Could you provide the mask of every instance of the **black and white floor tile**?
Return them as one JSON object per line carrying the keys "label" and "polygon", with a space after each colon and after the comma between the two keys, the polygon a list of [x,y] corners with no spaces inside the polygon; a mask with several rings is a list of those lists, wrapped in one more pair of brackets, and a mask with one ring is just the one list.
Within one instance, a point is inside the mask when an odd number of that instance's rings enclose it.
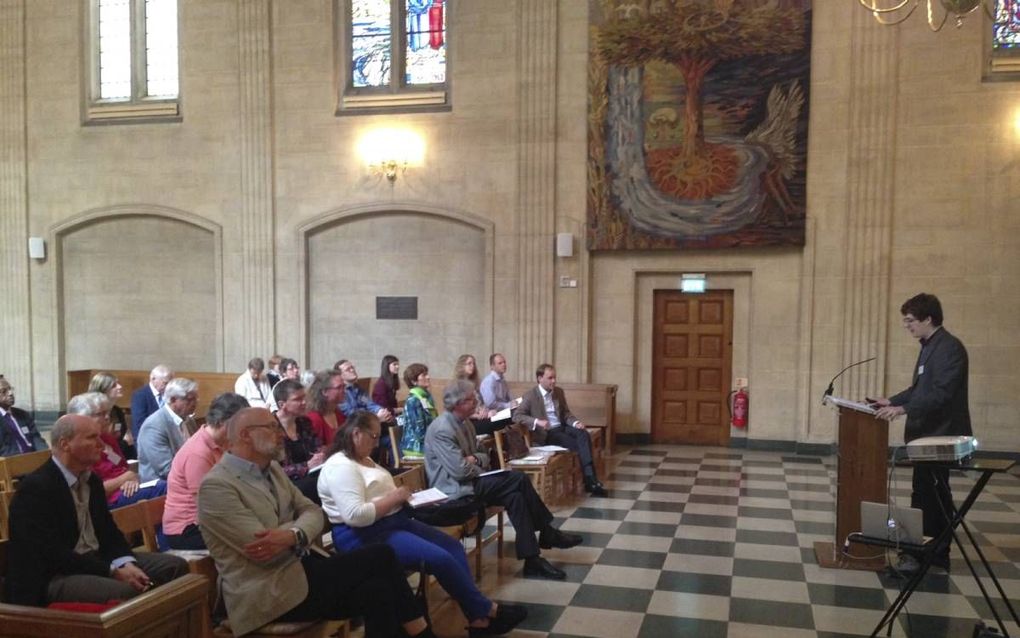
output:
{"label": "black and white floor tile", "polygon": [[[522,578],[520,562],[513,559],[512,541],[506,543],[506,558],[499,562],[491,548],[486,551],[482,590],[495,600],[527,604],[530,616],[513,636],[587,636],[603,638],[646,638],[684,636],[704,638],[831,638],[869,635],[903,582],[885,573],[820,568],[815,562],[813,543],[834,538],[834,458],[770,452],[676,446],[643,446],[619,451],[605,480],[610,498],[585,498],[553,510],[562,529],[581,534],[586,541],[579,547],[545,552],[546,557],[566,570],[567,581],[557,582]],[[992,617],[971,574],[955,548],[949,575],[928,574],[894,627],[891,635],[927,638],[969,637],[979,619],[991,624]],[[992,480],[966,519],[1015,607],[1020,605],[1020,477],[1002,474]],[[442,606],[435,619],[438,635],[464,635],[463,620],[454,604]],[[898,470],[890,492],[901,502],[909,502],[910,470]],[[969,490],[975,477],[960,475],[951,479],[958,502]],[[1020,635],[1020,627],[1007,623],[1011,635]]]}

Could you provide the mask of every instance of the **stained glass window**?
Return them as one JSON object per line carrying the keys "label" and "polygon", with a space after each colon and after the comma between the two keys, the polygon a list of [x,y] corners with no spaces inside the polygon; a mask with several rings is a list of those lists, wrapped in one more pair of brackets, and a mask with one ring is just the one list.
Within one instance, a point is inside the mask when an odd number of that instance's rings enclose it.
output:
{"label": "stained glass window", "polygon": [[1020,50],[1020,0],[996,0],[995,14],[993,26],[993,48],[1000,49]]}
{"label": "stained glass window", "polygon": [[[177,99],[179,91],[178,37],[178,0],[87,0],[91,9],[92,23],[90,43],[92,58],[95,62],[90,95],[89,118],[161,116],[178,114],[176,107],[168,108],[164,104]],[[165,106],[133,107],[125,110],[124,105],[140,104],[162,102]],[[114,115],[103,115],[104,108]]]}
{"label": "stained glass window", "polygon": [[[349,47],[347,60],[349,75],[345,84],[355,94],[369,90],[373,95],[398,94],[405,95],[423,91],[442,90],[447,78],[446,69],[447,56],[446,31],[447,0],[341,0],[347,3]],[[372,106],[378,106],[381,97],[372,102]]]}

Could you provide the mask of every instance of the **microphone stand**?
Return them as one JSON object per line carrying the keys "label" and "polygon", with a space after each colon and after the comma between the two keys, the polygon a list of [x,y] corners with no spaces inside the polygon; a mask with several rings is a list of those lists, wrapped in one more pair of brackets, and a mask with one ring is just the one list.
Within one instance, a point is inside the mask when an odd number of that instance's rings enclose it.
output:
{"label": "microphone stand", "polygon": [[863,364],[868,363],[877,359],[878,357],[874,356],[865,360],[859,361],[851,364],[842,369],[842,370],[833,377],[823,395],[822,403],[824,404],[826,398],[832,395],[834,391],[834,382],[846,372],[850,369]]}

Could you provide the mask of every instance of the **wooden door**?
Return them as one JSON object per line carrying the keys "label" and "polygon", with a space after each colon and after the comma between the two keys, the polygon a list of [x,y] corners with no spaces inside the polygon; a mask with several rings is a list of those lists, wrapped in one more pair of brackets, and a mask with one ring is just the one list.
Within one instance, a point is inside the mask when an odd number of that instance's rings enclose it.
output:
{"label": "wooden door", "polygon": [[654,442],[728,446],[730,437],[729,413],[726,404],[730,389],[732,349],[733,296],[730,290],[712,291],[700,294],[688,294],[673,290],[655,290],[654,295],[654,316],[651,435]]}

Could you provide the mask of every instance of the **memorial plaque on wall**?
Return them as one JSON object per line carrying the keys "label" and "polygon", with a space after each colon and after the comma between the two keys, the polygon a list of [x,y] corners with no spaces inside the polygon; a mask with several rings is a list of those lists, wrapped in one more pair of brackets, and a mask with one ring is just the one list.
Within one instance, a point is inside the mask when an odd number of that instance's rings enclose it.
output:
{"label": "memorial plaque on wall", "polygon": [[416,320],[418,317],[418,297],[376,297],[376,319],[405,320]]}

